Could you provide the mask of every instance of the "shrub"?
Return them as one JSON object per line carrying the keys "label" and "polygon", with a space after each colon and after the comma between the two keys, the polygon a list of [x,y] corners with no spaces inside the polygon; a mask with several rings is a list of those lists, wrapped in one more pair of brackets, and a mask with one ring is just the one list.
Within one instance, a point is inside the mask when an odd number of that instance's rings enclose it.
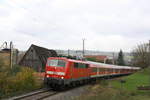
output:
{"label": "shrub", "polygon": [[34,88],[36,83],[35,82],[35,77],[33,76],[33,72],[35,72],[31,69],[26,67],[24,68],[22,68],[21,71],[22,72],[18,72],[15,78],[15,83],[18,83],[16,85],[16,89],[20,90],[24,90]]}
{"label": "shrub", "polygon": [[11,70],[10,68],[10,75],[15,75],[19,72],[21,71],[22,66],[16,65],[15,64]]}
{"label": "shrub", "polygon": [[[33,90],[40,87],[40,85],[36,83],[36,79],[37,80],[35,76],[33,75],[34,71],[33,69],[27,67],[23,67],[17,66],[18,67],[13,67],[15,68],[10,71],[2,72],[0,72],[0,98],[2,97],[6,97],[11,95],[15,95],[17,93],[22,93],[24,91],[28,91]],[[12,72],[13,71],[15,72]]]}

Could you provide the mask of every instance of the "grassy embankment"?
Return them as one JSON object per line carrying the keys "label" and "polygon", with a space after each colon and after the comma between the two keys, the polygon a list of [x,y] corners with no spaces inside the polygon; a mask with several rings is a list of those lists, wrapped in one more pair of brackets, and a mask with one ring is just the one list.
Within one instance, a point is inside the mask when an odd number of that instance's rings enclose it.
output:
{"label": "grassy embankment", "polygon": [[[10,68],[9,64],[9,60],[8,59],[4,59],[4,57],[0,57],[0,99],[3,98],[4,98],[20,94],[28,92],[36,89],[42,87],[42,82],[38,80],[40,79],[35,76],[36,72],[33,69],[25,67],[20,66],[16,65],[12,67],[14,68]],[[5,58],[10,58],[6,56]]]}
{"label": "grassy embankment", "polygon": [[[88,93],[76,98],[76,100],[150,100],[150,90],[138,90],[137,87],[140,86],[150,86],[150,69],[145,69],[129,76],[119,78],[111,80],[103,80],[99,82],[95,85],[90,87]],[[126,81],[125,83],[121,83],[120,80],[124,80]]]}

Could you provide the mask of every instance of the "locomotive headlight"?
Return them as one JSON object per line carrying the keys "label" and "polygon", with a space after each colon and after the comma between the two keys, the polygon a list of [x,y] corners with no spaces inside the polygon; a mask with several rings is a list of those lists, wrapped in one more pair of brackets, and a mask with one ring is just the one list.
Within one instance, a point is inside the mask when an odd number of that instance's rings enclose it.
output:
{"label": "locomotive headlight", "polygon": [[64,77],[61,77],[61,79],[64,79]]}
{"label": "locomotive headlight", "polygon": [[49,76],[50,75],[45,76],[48,78]]}

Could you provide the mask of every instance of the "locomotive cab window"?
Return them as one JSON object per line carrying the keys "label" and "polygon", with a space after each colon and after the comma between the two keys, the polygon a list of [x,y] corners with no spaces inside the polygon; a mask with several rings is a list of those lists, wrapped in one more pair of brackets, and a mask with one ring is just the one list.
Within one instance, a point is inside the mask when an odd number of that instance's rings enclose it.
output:
{"label": "locomotive cab window", "polygon": [[63,60],[58,60],[54,59],[56,60],[48,60],[48,64],[47,62],[48,66],[50,66],[61,67],[65,67],[66,66],[66,62]]}

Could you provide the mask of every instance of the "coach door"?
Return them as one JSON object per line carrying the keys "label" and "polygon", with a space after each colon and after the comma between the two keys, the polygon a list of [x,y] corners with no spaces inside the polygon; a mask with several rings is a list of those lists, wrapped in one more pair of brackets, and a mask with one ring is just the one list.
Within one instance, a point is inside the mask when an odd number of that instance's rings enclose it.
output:
{"label": "coach door", "polygon": [[74,71],[73,72],[74,63],[72,61],[70,64],[70,78],[73,79],[73,75]]}

